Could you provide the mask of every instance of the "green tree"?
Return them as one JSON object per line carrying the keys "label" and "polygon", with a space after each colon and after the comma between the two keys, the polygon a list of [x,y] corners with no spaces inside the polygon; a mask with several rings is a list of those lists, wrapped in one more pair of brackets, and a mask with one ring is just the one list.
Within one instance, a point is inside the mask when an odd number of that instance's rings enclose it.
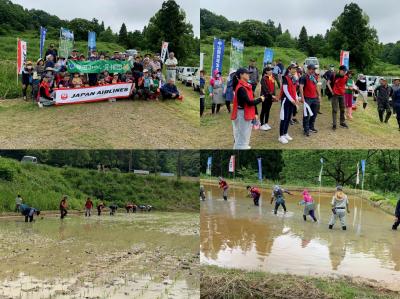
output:
{"label": "green tree", "polygon": [[115,36],[110,27],[106,27],[108,28],[104,31],[100,33],[98,40],[104,42],[116,42],[117,40],[116,36]]}
{"label": "green tree", "polygon": [[263,23],[259,21],[249,20],[240,23],[238,32],[240,40],[244,41],[245,45],[250,46],[254,46],[256,45],[269,47],[273,45],[273,39],[269,32],[268,27]]}
{"label": "green tree", "polygon": [[128,46],[128,35],[127,28],[125,24],[126,23],[123,23],[120,29],[118,39],[119,44],[126,46]]}
{"label": "green tree", "polygon": [[297,44],[296,42],[291,36],[288,30],[286,30],[283,34],[277,37],[276,46],[284,48],[295,48]]}
{"label": "green tree", "polygon": [[309,40],[306,28],[303,26],[301,29],[299,36],[298,43],[298,48],[302,51],[307,53],[309,49]]}

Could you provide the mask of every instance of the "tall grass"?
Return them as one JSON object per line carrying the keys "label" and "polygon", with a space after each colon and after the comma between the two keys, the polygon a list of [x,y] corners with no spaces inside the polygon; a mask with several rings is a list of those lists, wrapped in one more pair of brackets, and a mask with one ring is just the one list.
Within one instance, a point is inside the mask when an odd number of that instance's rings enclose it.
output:
{"label": "tall grass", "polygon": [[139,204],[150,204],[158,210],[169,211],[175,211],[182,210],[195,211],[199,209],[198,190],[198,182],[188,181],[177,181],[166,178],[151,176],[139,176],[132,174],[114,172],[100,173],[94,170],[77,169],[69,167],[59,168],[44,165],[22,164],[15,160],[0,158],[0,212],[14,210],[16,194],[20,194],[27,204],[43,210],[51,210],[58,209],[59,201],[63,195],[68,195],[70,208],[79,210],[83,208],[86,197],[92,197],[95,203],[102,198],[107,204],[115,203],[122,207],[129,201]]}

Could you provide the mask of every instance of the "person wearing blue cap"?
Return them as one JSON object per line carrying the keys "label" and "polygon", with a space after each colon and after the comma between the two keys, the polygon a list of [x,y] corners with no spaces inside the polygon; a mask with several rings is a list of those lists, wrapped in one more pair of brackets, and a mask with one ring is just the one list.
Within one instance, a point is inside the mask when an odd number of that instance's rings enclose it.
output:
{"label": "person wearing blue cap", "polygon": [[251,149],[249,145],[252,131],[252,121],[258,118],[257,105],[265,100],[264,95],[257,99],[254,99],[252,85],[248,83],[250,79],[248,70],[244,68],[240,68],[236,73],[233,79],[233,88],[235,92],[233,102],[233,107],[231,117],[233,127],[234,141],[234,149]]}

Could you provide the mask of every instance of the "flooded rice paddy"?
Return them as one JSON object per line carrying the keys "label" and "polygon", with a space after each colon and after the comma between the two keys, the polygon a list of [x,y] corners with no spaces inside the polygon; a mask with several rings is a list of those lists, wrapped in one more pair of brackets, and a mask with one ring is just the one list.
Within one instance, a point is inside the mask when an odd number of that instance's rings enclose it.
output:
{"label": "flooded rice paddy", "polygon": [[252,199],[248,197],[245,187],[230,188],[228,201],[223,201],[221,190],[211,185],[205,185],[207,198],[201,205],[201,234],[200,238],[201,250],[200,263],[224,267],[263,271],[275,273],[287,273],[303,275],[328,276],[344,275],[363,280],[377,280],[379,285],[400,292],[400,232],[390,230],[395,218],[370,205],[368,201],[349,195],[350,212],[347,216],[347,231],[342,231],[338,220],[333,230],[328,230],[328,223],[332,213],[330,206],[332,194],[311,193],[316,203],[316,215],[319,223],[313,223],[309,217],[305,223],[302,217],[304,208],[298,204],[301,199],[301,192],[293,192],[294,196],[286,195],[287,214],[280,208],[278,215],[273,215],[273,205],[270,204],[271,190],[263,190],[259,207],[254,206]]}
{"label": "flooded rice paddy", "polygon": [[62,221],[58,218],[45,216],[32,223],[24,223],[22,218],[6,219],[0,220],[0,298],[114,298],[118,299],[133,298],[199,298],[199,215],[194,213],[148,213],[128,214],[120,213],[113,217],[108,215],[86,218],[82,216],[71,216]]}

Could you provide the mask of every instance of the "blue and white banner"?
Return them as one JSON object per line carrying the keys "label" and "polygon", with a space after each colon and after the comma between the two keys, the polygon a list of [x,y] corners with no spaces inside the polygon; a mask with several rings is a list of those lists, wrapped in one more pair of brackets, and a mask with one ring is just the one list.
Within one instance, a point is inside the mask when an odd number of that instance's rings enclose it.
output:
{"label": "blue and white banner", "polygon": [[96,32],[89,32],[88,35],[88,49],[89,53],[96,50]]}
{"label": "blue and white banner", "polygon": [[322,158],[320,159],[321,167],[318,181],[320,183],[322,183],[322,177],[323,171],[324,159]]}
{"label": "blue and white banner", "polygon": [[238,70],[239,68],[243,66],[243,56],[244,46],[244,42],[234,38],[232,38],[231,41],[231,45],[230,64],[230,72]]}
{"label": "blue and white banner", "polygon": [[365,175],[366,165],[366,160],[361,160],[361,166],[363,177]]}
{"label": "blue and white banner", "polygon": [[257,159],[258,163],[258,178],[261,182],[262,180],[262,176],[263,178],[262,173],[262,158],[259,158]]}
{"label": "blue and white banner", "polygon": [[267,48],[265,48],[264,55],[263,63],[264,67],[268,64],[272,64],[274,56],[274,52],[273,49]]}
{"label": "blue and white banner", "polygon": [[40,58],[43,58],[43,54],[45,42],[47,31],[47,29],[41,26],[40,29]]}
{"label": "blue and white banner", "polygon": [[343,65],[347,67],[348,70],[350,66],[349,62],[350,60],[350,53],[351,52],[347,51],[342,50],[340,56],[340,65]]}
{"label": "blue and white banner", "polygon": [[221,39],[214,38],[214,42],[213,59],[212,66],[211,75],[213,75],[214,71],[217,70],[222,73],[223,62],[225,47],[225,41]]}
{"label": "blue and white banner", "polygon": [[212,161],[212,157],[208,157],[207,163],[207,167],[206,174],[211,176]]}

